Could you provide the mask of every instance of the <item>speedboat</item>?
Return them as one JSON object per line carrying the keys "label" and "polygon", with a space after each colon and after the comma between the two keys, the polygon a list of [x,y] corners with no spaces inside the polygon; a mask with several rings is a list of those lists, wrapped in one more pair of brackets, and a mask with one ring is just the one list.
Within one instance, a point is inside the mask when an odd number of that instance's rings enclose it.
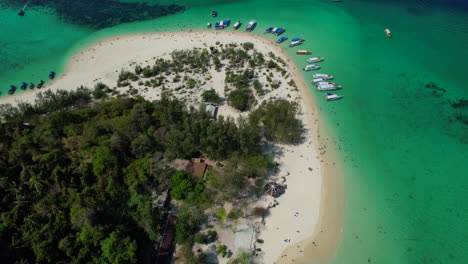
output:
{"label": "speedboat", "polygon": [[15,92],[16,88],[16,86],[12,85],[10,85],[8,92],[8,94],[13,94]]}
{"label": "speedboat", "polygon": [[312,53],[312,52],[305,50],[300,50],[296,51],[296,54],[301,55],[308,55]]}
{"label": "speedboat", "polygon": [[217,16],[217,12],[214,10],[212,10],[211,13],[212,17],[216,17]]}
{"label": "speedboat", "polygon": [[223,28],[225,28],[229,26],[230,24],[230,19],[225,19],[223,22],[223,26],[224,24]]}
{"label": "speedboat", "polygon": [[233,26],[233,27],[236,31],[241,25],[241,22],[239,21],[237,21]]}
{"label": "speedboat", "polygon": [[392,38],[392,35],[390,30],[389,29],[385,29],[384,32],[387,37]]}
{"label": "speedboat", "polygon": [[211,28],[212,25],[209,21],[207,24],[207,28]]}
{"label": "speedboat", "polygon": [[50,79],[54,79],[56,74],[55,72],[51,71],[49,74],[48,78]]}
{"label": "speedboat", "polygon": [[335,94],[329,93],[327,93],[323,96],[325,96],[325,100],[329,101],[341,99],[343,96]]}
{"label": "speedboat", "polygon": [[277,29],[278,31],[278,27],[273,27],[271,31],[270,32],[270,33],[274,33]]}
{"label": "speedboat", "polygon": [[35,87],[36,86],[32,83],[30,83],[29,86],[30,89],[34,89]]}
{"label": "speedboat", "polygon": [[336,90],[341,88],[342,86],[331,83],[332,84],[322,84],[318,83],[320,84],[316,84],[317,88],[317,90],[322,91]]}
{"label": "speedboat", "polygon": [[327,79],[319,78],[315,78],[313,79],[312,79],[311,83],[313,84],[317,84],[317,83],[325,81]]}
{"label": "speedboat", "polygon": [[304,71],[307,71],[316,70],[320,68],[320,66],[316,65],[315,65],[311,64],[313,65],[308,65],[303,68]]}
{"label": "speedboat", "polygon": [[288,37],[284,36],[282,37],[281,37],[276,41],[279,43],[281,43],[288,39]]}
{"label": "speedboat", "polygon": [[303,43],[300,41],[291,41],[289,45],[289,47],[293,47],[301,44]]}
{"label": "speedboat", "polygon": [[291,39],[291,41],[304,41],[304,39],[302,38],[295,38]]}
{"label": "speedboat", "polygon": [[272,33],[277,36],[278,36],[285,32],[285,28],[280,28],[278,29]]}
{"label": "speedboat", "polygon": [[43,80],[39,80],[41,81],[35,86],[38,88],[42,88],[44,84],[44,81]]}
{"label": "speedboat", "polygon": [[272,31],[273,27],[270,27],[266,29],[264,33],[270,33]]}
{"label": "speedboat", "polygon": [[322,57],[314,57],[307,59],[307,62],[312,63],[316,62],[320,62],[324,60]]}
{"label": "speedboat", "polygon": [[215,28],[218,29],[220,25],[220,23],[221,22],[217,21],[215,23]]}
{"label": "speedboat", "polygon": [[333,78],[333,76],[332,75],[324,74],[315,74],[314,73],[313,78],[322,78],[326,80],[334,79]]}
{"label": "speedboat", "polygon": [[26,90],[27,85],[24,81],[22,82],[21,83],[20,88],[24,90],[25,88]]}
{"label": "speedboat", "polygon": [[256,21],[255,20],[251,20],[247,25],[246,27],[246,31],[250,32],[254,30],[252,29],[254,29],[256,25]]}

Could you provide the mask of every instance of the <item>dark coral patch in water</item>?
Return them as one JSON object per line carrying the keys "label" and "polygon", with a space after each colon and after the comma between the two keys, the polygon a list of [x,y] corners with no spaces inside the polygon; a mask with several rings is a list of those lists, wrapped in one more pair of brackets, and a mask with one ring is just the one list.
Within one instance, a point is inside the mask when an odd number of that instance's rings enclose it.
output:
{"label": "dark coral patch in water", "polygon": [[[34,0],[29,3],[28,8],[41,7],[46,7],[55,10],[58,16],[67,22],[96,29],[108,27],[123,23],[152,19],[175,13],[184,11],[185,7],[178,5],[149,5],[145,3],[125,3],[112,0],[79,0],[74,1],[64,0],[52,0],[42,1]],[[0,6],[18,9],[23,8],[24,3],[20,3],[16,0],[1,0]]]}

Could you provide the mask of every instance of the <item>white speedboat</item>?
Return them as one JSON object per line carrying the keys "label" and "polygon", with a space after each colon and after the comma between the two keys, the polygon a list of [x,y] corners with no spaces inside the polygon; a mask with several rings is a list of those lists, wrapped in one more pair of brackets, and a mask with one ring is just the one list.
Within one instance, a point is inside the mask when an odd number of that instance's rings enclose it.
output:
{"label": "white speedboat", "polygon": [[316,70],[320,68],[320,66],[316,65],[308,65],[302,69],[305,71],[307,71]]}
{"label": "white speedboat", "polygon": [[320,62],[324,60],[324,58],[320,57],[313,57],[308,59],[307,58],[307,62],[312,63],[316,62]]}
{"label": "white speedboat", "polygon": [[209,21],[207,24],[207,28],[211,28],[212,25]]}
{"label": "white speedboat", "polygon": [[273,29],[268,33],[273,33],[279,28],[277,27],[273,27]]}
{"label": "white speedboat", "polygon": [[332,79],[333,79],[333,76],[332,75],[324,74],[315,74],[314,73],[313,78],[323,78],[327,80]]}
{"label": "white speedboat", "polygon": [[316,84],[320,82],[324,82],[326,80],[322,78],[314,78],[311,82],[312,84]]}
{"label": "white speedboat", "polygon": [[240,21],[237,21],[233,26],[234,29],[236,30],[240,27],[241,23]]}
{"label": "white speedboat", "polygon": [[317,85],[317,90],[322,91],[327,91],[340,89],[341,87],[340,85],[330,84],[320,84],[322,85]]}
{"label": "white speedboat", "polygon": [[289,45],[289,47],[292,47],[302,44],[302,41],[291,41]]}
{"label": "white speedboat", "polygon": [[329,101],[341,99],[343,96],[335,94],[329,93],[328,93],[323,96],[325,96],[325,100]]}
{"label": "white speedboat", "polygon": [[250,32],[255,28],[256,22],[255,20],[251,20],[247,25],[246,27],[246,31]]}

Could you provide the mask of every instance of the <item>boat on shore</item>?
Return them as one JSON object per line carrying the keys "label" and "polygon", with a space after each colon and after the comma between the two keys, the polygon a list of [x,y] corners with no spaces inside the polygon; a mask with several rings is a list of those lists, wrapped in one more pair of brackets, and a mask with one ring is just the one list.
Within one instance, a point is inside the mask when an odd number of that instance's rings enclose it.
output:
{"label": "boat on shore", "polygon": [[389,29],[385,29],[384,32],[387,37],[392,38],[392,35],[390,30]]}
{"label": "boat on shore", "polygon": [[299,50],[295,52],[297,53],[295,54],[302,55],[308,55],[312,53],[313,52],[311,52],[307,50]]}
{"label": "boat on shore", "polygon": [[313,77],[315,79],[321,78],[327,80],[333,79],[333,76],[332,75],[324,74],[314,74]]}
{"label": "boat on shore", "polygon": [[314,57],[307,59],[307,62],[311,63],[320,62],[324,60],[324,58],[320,57]]}
{"label": "boat on shore", "polygon": [[281,43],[288,39],[288,37],[284,36],[282,37],[281,37],[276,41],[279,43]]}
{"label": "boat on shore", "polygon": [[253,31],[256,25],[256,20],[251,20],[247,25],[245,31],[249,32]]}
{"label": "boat on shore", "polygon": [[309,71],[316,70],[320,68],[320,66],[311,64],[312,65],[308,65],[303,68],[304,71]]}
{"label": "boat on shore", "polygon": [[330,101],[337,100],[341,99],[343,96],[331,93],[326,93],[324,96],[326,101]]}
{"label": "boat on shore", "polygon": [[236,31],[241,25],[241,22],[239,21],[237,21],[233,26],[233,27]]}

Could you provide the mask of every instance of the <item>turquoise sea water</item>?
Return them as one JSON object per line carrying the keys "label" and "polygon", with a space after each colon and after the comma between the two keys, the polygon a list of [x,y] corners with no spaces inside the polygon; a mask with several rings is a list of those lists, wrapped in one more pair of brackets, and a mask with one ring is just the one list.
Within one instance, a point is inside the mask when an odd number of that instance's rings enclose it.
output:
{"label": "turquoise sea water", "polygon": [[[263,35],[263,30],[271,25],[285,27],[289,38],[302,37],[307,40],[300,48],[312,50],[313,55],[325,57],[321,72],[334,75],[336,83],[342,84],[344,88],[337,93],[344,95],[344,100],[328,103],[322,100],[321,93],[311,90],[332,133],[330,138],[337,140],[345,171],[345,215],[342,241],[331,263],[468,263],[468,165],[468,105],[457,100],[468,100],[467,74],[468,64],[468,8],[463,1],[449,0],[381,1],[347,0],[341,3],[313,0],[228,1],[214,0],[191,1],[177,0],[146,1],[126,0],[131,3],[145,2],[151,4],[180,4],[187,8],[185,12],[146,21],[123,24],[98,31],[64,22],[52,11],[41,8],[27,10],[26,17],[18,17],[15,10],[7,8],[0,9],[0,36],[0,53],[0,89],[4,97],[9,85],[46,78],[49,70],[60,72],[67,57],[81,47],[100,39],[117,34],[185,29],[202,29],[211,18],[210,11],[216,8],[220,17],[243,21],[245,25],[251,18],[259,21],[255,34]],[[290,49],[283,44],[300,66],[306,65],[305,58],[294,54],[298,48]],[[383,28],[391,28],[394,37],[388,40],[383,33]],[[431,89],[431,82],[446,91]],[[311,79],[311,73],[306,73],[304,78]]]}

